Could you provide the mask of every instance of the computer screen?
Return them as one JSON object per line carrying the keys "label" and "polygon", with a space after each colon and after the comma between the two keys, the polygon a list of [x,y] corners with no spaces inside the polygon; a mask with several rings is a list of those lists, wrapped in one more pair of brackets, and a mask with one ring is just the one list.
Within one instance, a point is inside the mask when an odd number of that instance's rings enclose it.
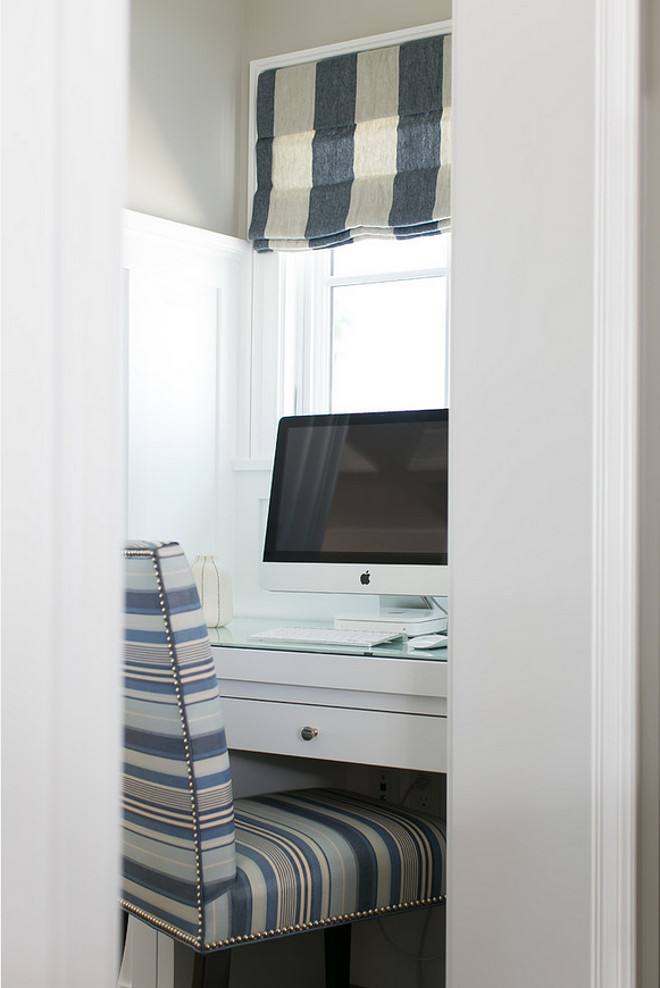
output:
{"label": "computer screen", "polygon": [[263,558],[263,583],[272,589],[317,590],[352,593],[442,595],[448,592],[448,409],[285,417],[279,423]]}

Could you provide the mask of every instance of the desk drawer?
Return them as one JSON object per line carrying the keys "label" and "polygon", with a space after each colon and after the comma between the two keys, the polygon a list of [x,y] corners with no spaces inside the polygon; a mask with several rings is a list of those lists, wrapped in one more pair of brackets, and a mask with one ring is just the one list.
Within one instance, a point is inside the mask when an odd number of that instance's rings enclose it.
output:
{"label": "desk drawer", "polygon": [[[223,697],[223,706],[229,747],[241,750],[297,756],[438,772],[446,772],[446,718],[442,717],[247,699]],[[314,728],[319,733],[307,742],[300,735],[304,727]]]}

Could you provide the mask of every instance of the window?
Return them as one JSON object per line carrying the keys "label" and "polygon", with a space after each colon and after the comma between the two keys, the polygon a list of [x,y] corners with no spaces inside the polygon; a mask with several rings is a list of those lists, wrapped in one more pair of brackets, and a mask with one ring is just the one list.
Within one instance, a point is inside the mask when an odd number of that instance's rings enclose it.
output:
{"label": "window", "polygon": [[[302,226],[273,233],[275,252],[253,253],[249,333],[242,333],[238,341],[239,385],[248,397],[236,419],[238,460],[251,464],[246,469],[271,461],[278,418],[284,415],[350,410],[391,410],[448,405],[448,336],[450,233],[407,240],[363,240],[333,249],[297,250],[307,242],[307,215],[295,215]],[[250,62],[250,145],[257,148],[257,99],[260,77],[272,71],[272,94],[264,82],[263,112],[273,113],[273,120],[264,119],[263,139],[275,138],[276,107],[293,76],[279,71],[292,65],[316,75],[323,61],[357,53],[357,69],[370,77],[372,60],[364,54],[442,35],[448,42],[452,24],[441,22]],[[451,134],[451,46],[443,43],[442,74],[441,162],[433,211],[435,217],[439,201],[448,205]],[[351,216],[350,228],[382,228],[381,214],[368,220]],[[249,155],[248,188],[258,193],[257,154]],[[399,104],[391,108],[399,118],[404,87],[398,93]],[[266,226],[260,234],[255,226],[254,243],[266,236]],[[386,195],[384,208],[389,220],[391,205]],[[267,176],[272,163],[261,155]],[[382,106],[388,120],[389,95]],[[419,219],[401,221],[406,226],[417,225]],[[441,209],[436,218],[448,218],[448,211]],[[308,121],[309,105],[300,117]],[[267,215],[270,219],[270,190]],[[278,242],[282,237],[289,249]]]}
{"label": "window", "polygon": [[285,413],[394,410],[448,405],[447,363],[450,234],[406,240],[367,240],[329,250],[285,257],[285,311],[283,403]]}

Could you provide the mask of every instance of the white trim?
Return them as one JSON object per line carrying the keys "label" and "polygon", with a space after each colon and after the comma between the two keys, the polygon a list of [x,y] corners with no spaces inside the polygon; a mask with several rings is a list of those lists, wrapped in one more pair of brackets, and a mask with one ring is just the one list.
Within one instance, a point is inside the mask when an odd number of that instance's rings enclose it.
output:
{"label": "white trim", "polygon": [[[225,522],[232,512],[235,494],[230,458],[247,455],[249,432],[249,407],[236,396],[248,396],[251,385],[249,350],[250,278],[252,251],[244,240],[125,210],[123,259],[126,270],[126,324],[129,338],[128,531],[148,537],[173,528],[190,557],[207,551],[230,563],[233,537]],[[175,456],[185,459],[186,471],[166,482],[166,495],[157,492],[171,472],[170,463]],[[152,382],[157,379],[170,397],[161,407]],[[162,435],[170,435],[170,441],[163,446]],[[143,453],[149,449],[148,463]]]}
{"label": "white trim", "polygon": [[447,277],[449,273],[448,265],[436,268],[413,269],[394,271],[381,271],[374,273],[356,275],[334,276],[328,276],[328,286],[331,288],[368,285],[405,281],[422,280],[433,278]]}
{"label": "white trim", "polygon": [[633,988],[636,978],[635,856],[637,779],[638,527],[638,411],[637,407],[638,359],[639,158],[640,150],[639,96],[640,62],[639,35],[639,0],[599,0],[597,7],[596,65],[594,393],[593,592],[592,684],[593,688],[592,841],[592,988]]}
{"label": "white trim", "polygon": [[231,467],[234,472],[271,472],[273,464],[272,460],[262,459],[258,460],[242,459],[236,459],[231,461]]}
{"label": "white trim", "polygon": [[284,331],[284,311],[283,307],[284,279],[279,257],[274,254],[253,254],[251,273],[251,315],[250,338],[242,342],[245,349],[242,362],[248,367],[249,381],[249,401],[245,404],[250,418],[245,423],[243,441],[238,444],[238,458],[264,460],[272,456],[278,419],[282,413],[280,385],[282,370],[282,338]]}
{"label": "white trim", "polygon": [[207,251],[243,255],[249,251],[249,244],[245,241],[231,236],[169,220],[125,208],[123,212],[123,230],[148,236],[152,236],[166,242],[173,242],[177,249],[184,245],[200,248]]}
{"label": "white trim", "polygon": [[85,0],[26,0],[2,6],[2,550],[3,558],[2,727],[5,757],[2,764],[3,872],[8,904],[2,915],[2,980],[7,985],[113,988],[117,981],[117,867],[119,855],[120,674],[123,576],[119,551],[124,537],[123,342],[120,327],[120,217],[124,194],[128,33],[128,3],[90,3]]}
{"label": "white trim", "polygon": [[373,49],[384,46],[398,44],[435,35],[451,33],[452,24],[450,20],[418,26],[406,28],[367,37],[315,47],[281,55],[269,56],[251,61],[250,66],[258,66],[257,74],[265,69],[287,66],[353,52]]}
{"label": "white trim", "polygon": [[[298,384],[300,395],[299,403],[301,413],[331,412],[332,381],[333,367],[332,359],[333,341],[332,314],[332,296],[330,288],[332,251],[312,251],[305,268],[305,296],[308,303],[304,328],[301,373]],[[283,261],[285,265],[291,262]]]}

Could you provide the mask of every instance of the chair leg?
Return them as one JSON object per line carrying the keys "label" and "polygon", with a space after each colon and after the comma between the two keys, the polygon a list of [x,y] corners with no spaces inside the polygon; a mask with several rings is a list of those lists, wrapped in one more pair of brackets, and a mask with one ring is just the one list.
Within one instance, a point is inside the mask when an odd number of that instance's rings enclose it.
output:
{"label": "chair leg", "polygon": [[180,941],[174,941],[174,988],[229,988],[231,961],[232,950],[227,949],[205,954],[199,953]]}
{"label": "chair leg", "polygon": [[120,947],[119,959],[120,971],[125,952],[128,926],[128,912],[122,909],[120,912],[119,937],[120,935],[119,949]]}
{"label": "chair leg", "polygon": [[350,980],[351,932],[352,928],[351,923],[326,928],[324,932],[325,974],[325,988],[349,988]]}

